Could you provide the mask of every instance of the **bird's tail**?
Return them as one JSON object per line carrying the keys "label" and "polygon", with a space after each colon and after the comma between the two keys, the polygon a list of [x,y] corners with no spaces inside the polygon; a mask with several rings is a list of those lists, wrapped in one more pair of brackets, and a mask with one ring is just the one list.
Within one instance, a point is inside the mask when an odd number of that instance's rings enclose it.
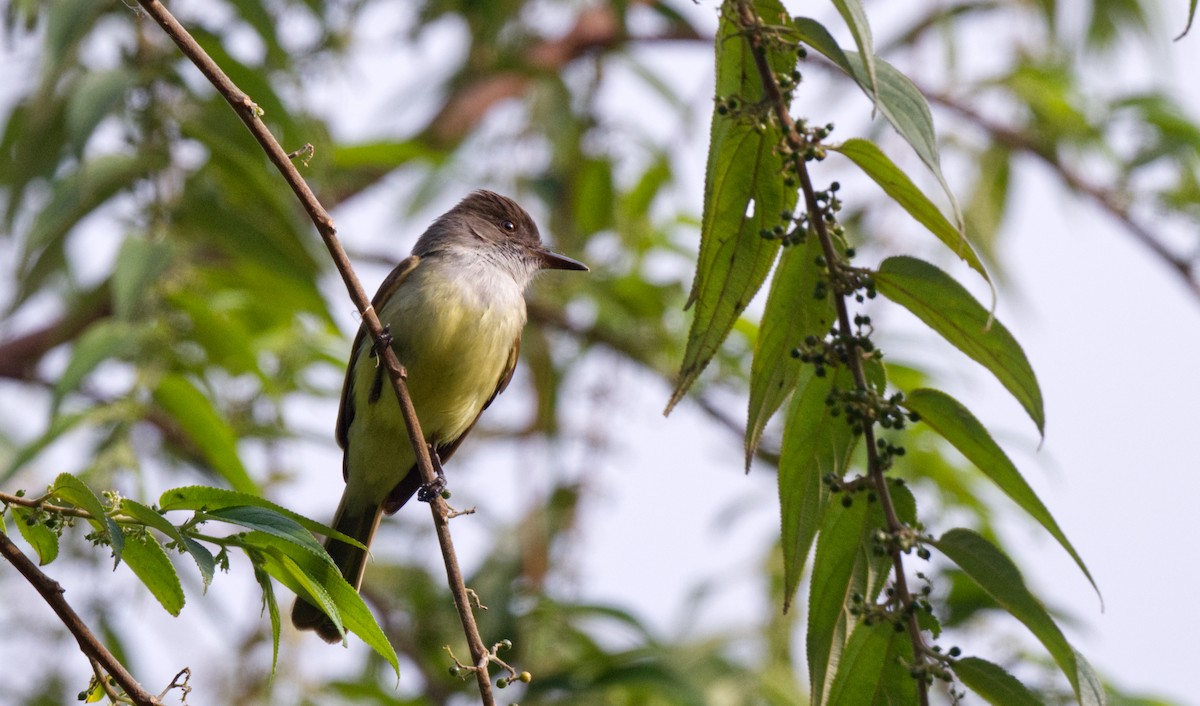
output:
{"label": "bird's tail", "polygon": [[[382,505],[361,505],[350,501],[347,495],[343,495],[332,524],[335,529],[357,540],[368,547],[379,524],[382,513]],[[368,551],[329,537],[325,543],[325,548],[349,584],[357,591],[361,584]],[[321,609],[299,596],[294,604],[291,617],[293,625],[300,630],[315,630],[321,638],[330,643],[337,643],[342,639],[334,623]]]}

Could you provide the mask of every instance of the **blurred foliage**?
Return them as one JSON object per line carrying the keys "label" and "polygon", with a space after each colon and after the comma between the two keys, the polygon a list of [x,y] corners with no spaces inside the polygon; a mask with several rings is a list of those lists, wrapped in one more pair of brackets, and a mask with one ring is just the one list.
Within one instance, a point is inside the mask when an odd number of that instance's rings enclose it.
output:
{"label": "blurred foliage", "polygon": [[[84,0],[12,1],[3,10],[6,88],[0,102],[0,264],[5,270],[0,327],[0,490],[43,488],[62,471],[140,499],[170,486],[197,482],[271,494],[287,486],[300,469],[279,465],[277,451],[321,429],[288,410],[336,394],[347,341],[332,315],[348,306],[321,285],[332,280],[318,237],[249,135],[158,28],[129,5]],[[534,293],[522,359],[531,393],[528,423],[505,432],[542,439],[562,433],[560,390],[579,361],[615,356],[670,380],[684,353],[688,323],[682,314],[702,216],[684,193],[696,183],[678,149],[698,106],[663,69],[658,51],[687,52],[684,73],[711,66],[713,7],[682,2],[429,2],[403,7],[371,0],[231,0],[172,9],[240,87],[252,96],[285,149],[315,146],[303,172],[334,216],[361,197],[383,194],[402,215],[458,197],[446,184],[463,181],[510,191],[534,211],[559,250],[587,259],[594,272]],[[967,0],[912,8],[901,29],[875,49],[926,92],[938,118],[944,160],[972,165],[973,184],[959,188],[967,228],[992,273],[1003,282],[1003,227],[1013,185],[1033,161],[1048,167],[1069,193],[1116,219],[1194,293],[1200,195],[1200,128],[1177,98],[1149,84],[1129,92],[1105,76],[1127,47],[1166,41],[1158,6],[1135,0],[1093,0],[1083,23],[1054,1]],[[659,634],[619,607],[575,602],[554,587],[573,546],[582,487],[564,483],[515,527],[495,529],[496,545],[468,581],[490,607],[481,620],[484,634],[512,639],[511,663],[537,666],[531,685],[510,687],[522,704],[806,704],[796,613],[769,615],[733,634]],[[276,678],[270,679],[269,620],[226,626],[239,661],[234,681],[207,683],[197,702],[437,704],[466,702],[471,692],[449,676],[442,645],[462,643],[439,572],[415,563],[379,561],[368,574],[365,596],[400,654],[404,677],[399,692],[386,662],[370,655],[340,681],[318,682],[305,676],[299,650],[283,650]],[[919,425],[896,468],[922,502],[922,514],[952,513],[997,542],[982,475]],[[693,390],[700,407],[724,424],[737,417],[712,400],[746,396],[758,322],[742,315]],[[364,71],[390,79],[373,102],[399,107],[396,120],[355,132],[319,88]],[[936,576],[946,630],[972,631],[996,606],[954,570]],[[77,657],[58,657],[40,665],[11,703],[66,703],[79,691]],[[856,203],[841,217],[852,245],[886,253],[898,236],[890,211]],[[114,651],[139,659],[131,629],[107,618],[113,605],[100,597],[85,611]],[[429,69],[372,64],[380,43],[436,52]],[[773,607],[789,596],[777,547],[749,547],[762,561]],[[888,365],[889,380],[906,389],[923,384],[936,362]],[[1027,681],[1054,703],[1065,687],[1047,662]],[[99,573],[104,561],[64,538],[60,558]],[[610,91],[618,74],[656,104],[645,110]],[[778,459],[779,430],[763,422],[760,459]],[[4,615],[5,635],[45,628],[27,615]],[[1192,239],[1173,243],[1147,224],[1150,216]],[[804,99],[817,108],[839,105],[843,91]],[[983,35],[992,49],[982,69],[972,49]],[[919,68],[931,52],[947,60],[936,73]],[[65,636],[45,631],[47,642],[75,655]],[[1030,668],[1026,642],[1008,658]],[[364,260],[399,258],[390,252],[360,252]],[[1113,703],[1153,703],[1114,693]],[[175,662],[192,660],[182,639]],[[403,229],[414,235],[425,225],[414,218]],[[0,569],[0,590],[15,589]]]}

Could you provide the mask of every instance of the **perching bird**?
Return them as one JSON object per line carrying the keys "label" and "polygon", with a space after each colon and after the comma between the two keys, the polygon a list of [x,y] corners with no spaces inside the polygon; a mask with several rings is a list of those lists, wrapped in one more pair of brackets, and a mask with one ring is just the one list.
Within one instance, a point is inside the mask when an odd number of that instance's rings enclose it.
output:
{"label": "perching bird", "polygon": [[[544,269],[587,270],[585,264],[547,250],[530,215],[512,199],[482,189],[471,194],[429,226],[408,256],[385,278],[371,304],[391,337],[391,346],[408,373],[407,384],[424,437],[441,461],[448,459],[478,420],[481,413],[506,386],[514,373],[526,311],[524,292],[537,273]],[[383,513],[397,512],[422,484],[399,406],[383,368],[375,359],[374,342],[361,325],[351,349],[336,428],[336,438],[343,451],[343,473],[346,486],[331,526],[369,546]],[[347,581],[357,590],[361,584],[367,552],[331,538],[325,547]],[[342,639],[332,620],[314,605],[298,597],[291,618],[298,629],[313,629],[331,644]]]}

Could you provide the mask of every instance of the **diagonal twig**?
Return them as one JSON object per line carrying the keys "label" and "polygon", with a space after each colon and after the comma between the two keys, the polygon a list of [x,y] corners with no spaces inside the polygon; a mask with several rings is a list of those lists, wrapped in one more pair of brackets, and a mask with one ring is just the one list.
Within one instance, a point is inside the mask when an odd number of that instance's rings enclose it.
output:
{"label": "diagonal twig", "polygon": [[136,706],[160,706],[160,700],[142,687],[139,683],[91,631],[65,599],[62,586],[42,572],[4,533],[0,531],[0,554],[12,564],[38,592],[59,617],[64,625],[76,640],[81,650],[94,666],[98,665],[97,678],[108,688],[102,671],[108,673]]}
{"label": "diagonal twig", "polygon": [[[238,88],[167,9],[157,0],[138,0],[142,8],[164,31],[225,99],[243,122],[287,183],[316,227],[366,327],[376,344],[400,405],[410,440],[416,454],[418,470],[424,483],[431,484],[436,480],[433,466],[405,382],[406,372],[384,337],[384,330],[338,239],[333,221],[261,118],[262,110]],[[473,659],[477,684],[484,704],[494,704],[488,670],[488,651],[478,631],[449,530],[447,505],[438,495],[429,503],[449,582]]]}

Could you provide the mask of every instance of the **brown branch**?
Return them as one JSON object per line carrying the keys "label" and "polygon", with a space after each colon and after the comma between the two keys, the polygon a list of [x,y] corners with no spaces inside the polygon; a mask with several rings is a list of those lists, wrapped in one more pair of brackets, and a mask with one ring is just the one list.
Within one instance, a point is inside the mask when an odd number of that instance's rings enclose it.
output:
{"label": "brown branch", "polygon": [[1104,212],[1116,220],[1136,239],[1178,276],[1195,297],[1200,298],[1200,282],[1195,264],[1175,254],[1153,234],[1150,228],[1139,221],[1131,214],[1125,199],[1117,193],[1092,182],[1066,164],[1054,150],[1020,131],[991,120],[972,108],[946,94],[929,91],[922,88],[921,92],[932,102],[942,106],[977,126],[998,142],[1010,148],[1036,157],[1049,167],[1068,188],[1088,198]]}
{"label": "brown branch", "polygon": [[78,615],[65,600],[63,587],[45,574],[28,558],[16,546],[4,533],[0,532],[0,554],[12,564],[38,592],[54,611],[79,644],[81,650],[91,662],[99,664],[116,682],[136,706],[160,706],[161,702],[158,698],[146,691],[90,630]]}
{"label": "brown branch", "polygon": [[[384,337],[384,330],[338,239],[333,221],[261,119],[261,109],[239,89],[195,41],[187,31],[158,0],[138,0],[140,4],[227,101],[244,123],[295,194],[317,229],[348,291],[376,345],[397,397],[417,459],[417,467],[425,484],[434,484],[435,476],[428,448],[420,428],[405,381],[406,374],[394,352]],[[478,631],[449,530],[447,505],[437,495],[429,503],[448,578],[474,663],[477,684],[484,704],[495,704],[488,672],[489,652]]]}
{"label": "brown branch", "polygon": [[[791,115],[789,101],[783,94],[768,60],[768,52],[762,38],[763,24],[748,0],[740,0],[737,4],[740,23],[751,45],[756,67],[768,101],[783,132],[799,179],[810,223],[820,242],[832,280],[844,266],[841,255],[837,252],[809,174],[805,155],[809,146],[808,139],[801,133]],[[872,420],[864,418],[861,427],[867,458],[868,475],[874,486],[890,535],[897,536],[907,531],[896,511],[878,453]],[[907,585],[902,549],[894,546],[890,549],[893,566],[895,596],[902,606],[907,607],[914,602]],[[925,646],[915,613],[909,612],[904,623],[912,645],[914,660],[925,660]],[[859,391],[870,390],[861,356],[856,346],[850,345],[847,363]],[[852,328],[845,294],[833,291],[841,336],[849,336]],[[924,679],[915,679],[921,706],[929,706],[928,687]]]}

